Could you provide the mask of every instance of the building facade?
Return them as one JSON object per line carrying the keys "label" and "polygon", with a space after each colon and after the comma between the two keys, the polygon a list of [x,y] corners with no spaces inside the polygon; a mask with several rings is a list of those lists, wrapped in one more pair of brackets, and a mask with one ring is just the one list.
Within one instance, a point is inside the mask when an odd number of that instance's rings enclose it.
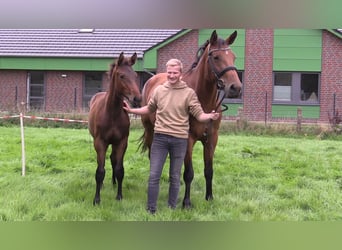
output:
{"label": "building facade", "polygon": [[[128,54],[138,52],[138,62],[134,68],[139,74],[141,87],[152,74],[165,71],[165,62],[171,58],[178,58],[183,61],[185,69],[189,68],[194,60],[199,46],[209,39],[212,29],[170,30],[165,31],[137,30],[131,33],[126,31],[129,40],[124,41],[118,34],[107,30],[98,31],[98,36],[92,46],[79,44],[69,50],[64,47],[45,48],[48,52],[39,52],[44,49],[44,41],[38,39],[28,45],[37,48],[33,52],[26,48],[21,52],[8,52],[5,47],[0,48],[0,111],[15,111],[19,103],[24,102],[29,109],[36,109],[48,112],[87,112],[88,102],[92,95],[107,88],[109,83],[106,74],[108,67],[120,50]],[[241,99],[225,100],[229,108],[225,113],[225,119],[235,119],[241,111],[248,121],[295,122],[300,113],[303,122],[314,123],[328,123],[332,117],[342,113],[342,34],[340,30],[306,29],[239,29],[237,39],[231,47],[237,56],[236,65],[243,84],[243,94]],[[218,36],[227,38],[234,30],[230,29],[217,29]],[[95,31],[90,34],[76,34],[90,44]],[[115,46],[102,37],[110,33],[116,42]],[[103,52],[110,47],[115,53]],[[0,40],[7,36],[0,31]],[[77,46],[81,48],[88,46],[87,50],[78,49]],[[98,50],[96,55],[88,52]],[[31,54],[25,54],[29,50]]]}

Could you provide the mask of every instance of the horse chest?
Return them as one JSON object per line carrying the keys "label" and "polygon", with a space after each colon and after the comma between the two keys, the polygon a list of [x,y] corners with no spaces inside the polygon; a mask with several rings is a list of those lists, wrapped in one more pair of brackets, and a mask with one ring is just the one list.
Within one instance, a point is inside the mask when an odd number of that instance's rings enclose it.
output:
{"label": "horse chest", "polygon": [[119,141],[128,136],[129,132],[129,128],[130,124],[129,119],[119,118],[121,119],[112,119],[103,124],[99,124],[98,130],[102,135],[103,139],[111,144],[117,141]]}
{"label": "horse chest", "polygon": [[194,120],[190,122],[190,135],[194,137],[192,138],[199,139],[200,139],[208,133],[208,126],[204,123],[202,123]]}

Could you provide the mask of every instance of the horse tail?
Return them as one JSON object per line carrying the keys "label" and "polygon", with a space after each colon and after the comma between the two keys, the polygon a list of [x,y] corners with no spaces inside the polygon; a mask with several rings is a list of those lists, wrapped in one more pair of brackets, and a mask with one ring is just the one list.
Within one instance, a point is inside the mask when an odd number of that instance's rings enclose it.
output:
{"label": "horse tail", "polygon": [[145,131],[140,137],[138,140],[138,150],[142,153],[146,152],[148,147],[147,146],[145,138]]}

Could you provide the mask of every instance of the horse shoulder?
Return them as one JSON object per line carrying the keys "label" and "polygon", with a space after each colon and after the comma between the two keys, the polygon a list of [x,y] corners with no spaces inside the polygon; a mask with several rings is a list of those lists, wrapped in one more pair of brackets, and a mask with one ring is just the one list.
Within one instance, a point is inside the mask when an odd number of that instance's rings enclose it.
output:
{"label": "horse shoulder", "polygon": [[106,94],[106,92],[99,92],[97,93],[93,96],[89,102],[89,106],[91,110],[96,104],[97,103],[101,100],[103,100]]}

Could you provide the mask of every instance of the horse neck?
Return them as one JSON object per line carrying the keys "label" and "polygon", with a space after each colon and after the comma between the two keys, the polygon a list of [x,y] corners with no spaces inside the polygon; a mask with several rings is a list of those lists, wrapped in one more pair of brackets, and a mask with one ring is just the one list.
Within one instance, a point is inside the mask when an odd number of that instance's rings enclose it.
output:
{"label": "horse neck", "polygon": [[121,112],[123,109],[123,94],[121,94],[117,87],[116,79],[114,79],[110,86],[108,93],[107,91],[106,105],[106,109],[108,113],[115,114]]}
{"label": "horse neck", "polygon": [[213,109],[216,105],[217,91],[216,82],[212,75],[210,71],[208,71],[209,67],[206,63],[203,63],[206,61],[202,61],[189,73],[187,78],[193,80],[189,81],[189,85],[194,89],[197,94],[199,100],[204,108]]}

